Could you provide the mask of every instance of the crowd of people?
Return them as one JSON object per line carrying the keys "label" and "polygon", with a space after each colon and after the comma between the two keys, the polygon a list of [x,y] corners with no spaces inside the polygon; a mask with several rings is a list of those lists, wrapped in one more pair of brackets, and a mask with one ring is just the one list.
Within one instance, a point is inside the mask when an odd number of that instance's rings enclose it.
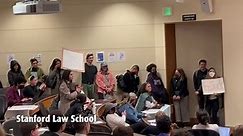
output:
{"label": "crowd of people", "polygon": [[[81,73],[82,80],[80,85],[73,82],[73,71],[61,68],[61,60],[57,58],[54,59],[49,70],[49,74],[45,74],[38,64],[38,60],[34,58],[30,60],[31,66],[24,75],[20,64],[15,60],[11,61],[10,65],[10,69],[7,75],[9,84],[7,92],[7,104],[9,107],[19,103],[34,103],[48,96],[53,95],[57,96],[53,102],[50,109],[50,114],[54,114],[58,116],[68,116],[80,114],[87,116],[92,115],[93,99],[105,99],[121,97],[121,102],[114,104],[110,103],[106,103],[103,118],[111,129],[114,136],[117,136],[134,132],[147,135],[151,134],[161,136],[168,136],[172,131],[170,118],[162,113],[156,113],[156,121],[157,127],[149,125],[142,119],[146,116],[142,115],[142,111],[153,108],[159,108],[166,104],[173,103],[175,111],[175,122],[181,127],[188,126],[190,121],[189,112],[189,93],[187,85],[187,78],[182,68],[177,68],[171,80],[171,90],[167,90],[164,85],[163,81],[158,72],[156,64],[149,64],[146,68],[148,73],[146,81],[142,85],[139,76],[139,65],[134,65],[123,74],[115,77],[109,68],[107,62],[101,62],[99,70],[93,63],[94,55],[91,53],[86,55],[85,72]],[[208,79],[219,78],[214,67],[207,69],[207,60],[199,60],[199,69],[194,72],[193,79],[195,93],[198,99],[199,110],[197,113],[198,125],[192,127],[192,129],[211,129],[218,132],[218,121],[219,100],[220,94],[207,95],[203,95],[202,84],[202,79]],[[48,123],[49,130],[41,136],[58,135],[62,132],[66,132],[78,136],[89,134],[90,128],[90,123],[69,123],[60,124],[54,123]],[[33,135],[35,128],[34,126],[29,135]],[[210,123],[215,124],[210,126]]]}

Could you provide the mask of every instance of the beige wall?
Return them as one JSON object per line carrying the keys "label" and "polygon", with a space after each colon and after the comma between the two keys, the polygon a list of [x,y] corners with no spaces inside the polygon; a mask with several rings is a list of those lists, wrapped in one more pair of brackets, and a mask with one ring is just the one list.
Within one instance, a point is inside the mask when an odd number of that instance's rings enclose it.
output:
{"label": "beige wall", "polygon": [[[0,58],[1,67],[0,72],[0,78],[3,82],[7,86],[6,73],[8,69],[7,60],[7,54],[15,54],[16,59],[22,64],[24,73],[29,65],[29,58],[30,58],[37,54],[42,54],[42,59],[43,65],[41,66],[46,73],[53,57],[61,57],[61,49],[66,48],[79,51],[86,53],[88,52],[105,51],[106,54],[113,51],[117,52],[121,51],[125,51],[126,55],[126,62],[119,62],[110,64],[110,68],[114,74],[122,73],[133,64],[138,64],[141,68],[141,73],[142,81],[144,81],[147,74],[145,67],[148,63],[156,61],[155,56],[155,45],[154,32],[153,3],[149,2],[140,2],[124,0],[117,2],[114,0],[99,1],[101,0],[73,0],[63,1],[63,12],[59,14],[47,15],[36,15],[16,16],[12,15],[11,6],[14,4],[4,0],[0,0],[0,18],[1,16],[0,27],[0,39],[1,43]],[[159,65],[160,72],[163,72],[163,65]],[[161,64],[165,64],[163,58]],[[164,54],[162,49],[159,53]],[[95,64],[99,67],[99,64]]]}
{"label": "beige wall", "polygon": [[[197,13],[198,20],[209,20],[222,19],[223,37],[223,52],[224,74],[227,92],[225,94],[225,103],[226,125],[235,125],[243,122],[243,112],[241,103],[242,81],[241,77],[243,76],[242,70],[243,62],[239,59],[243,57],[241,49],[243,41],[243,30],[242,10],[243,0],[214,0],[215,8],[215,14],[210,14],[202,13],[200,7],[199,1],[195,0],[184,0],[185,2],[180,4],[173,1],[149,0],[84,0],[63,0],[64,9],[63,13],[52,15],[22,16],[13,16],[11,13],[11,7],[14,1],[0,0],[0,15],[1,19],[0,24],[0,59],[1,67],[0,72],[1,78],[6,86],[5,74],[8,68],[6,64],[6,55],[9,53],[14,53],[25,69],[28,65],[28,59],[35,53],[41,53],[44,55],[43,60],[43,67],[46,72],[50,62],[53,57],[60,56],[62,47],[84,51],[109,50],[122,50],[126,51],[128,61],[110,65],[113,71],[120,72],[135,62],[141,65],[143,78],[146,74],[144,68],[146,64],[152,61],[157,63],[160,71],[165,79],[165,60],[164,23],[169,22],[177,22],[181,20],[181,14],[186,13]],[[172,6],[173,10],[173,16],[169,17],[164,17],[162,12],[164,6]]]}
{"label": "beige wall", "polygon": [[182,23],[178,23],[175,25],[176,31],[176,47],[177,63],[177,67],[180,67],[184,69],[188,79],[188,87],[190,94],[190,109],[191,117],[195,117],[195,112],[198,107],[197,100],[195,96],[192,78],[193,74],[193,73],[197,68],[198,70],[198,60],[202,59],[206,59],[208,62],[208,68],[213,67],[216,69],[218,75],[222,77],[222,63],[223,59],[222,52],[222,36],[221,31],[222,27],[220,21],[208,21],[210,22],[202,21],[204,22]]}

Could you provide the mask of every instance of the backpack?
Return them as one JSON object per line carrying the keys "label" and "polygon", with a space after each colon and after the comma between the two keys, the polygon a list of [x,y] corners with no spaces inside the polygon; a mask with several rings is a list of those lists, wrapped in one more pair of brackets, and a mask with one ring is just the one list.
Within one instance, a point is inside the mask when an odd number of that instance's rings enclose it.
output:
{"label": "backpack", "polygon": [[117,82],[117,87],[122,90],[124,90],[126,87],[126,85],[124,81],[124,76],[125,75],[121,74],[116,76]]}

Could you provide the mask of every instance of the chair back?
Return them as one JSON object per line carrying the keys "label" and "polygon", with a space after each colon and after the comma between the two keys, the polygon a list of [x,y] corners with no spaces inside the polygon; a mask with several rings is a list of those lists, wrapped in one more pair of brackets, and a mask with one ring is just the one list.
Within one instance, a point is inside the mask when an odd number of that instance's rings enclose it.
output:
{"label": "chair back", "polygon": [[191,136],[220,136],[219,133],[213,130],[203,129],[193,129],[188,131],[190,132],[189,133],[193,135]]}
{"label": "chair back", "polygon": [[7,99],[5,95],[6,94],[0,94],[0,120],[3,120],[4,119],[4,115],[6,111],[7,107]]}
{"label": "chair back", "polygon": [[90,127],[90,132],[102,132],[111,134],[112,132],[112,131],[107,125],[103,124],[91,124]]}
{"label": "chair back", "polygon": [[50,96],[49,96],[36,102],[36,103],[34,104],[39,105],[39,103],[42,103],[44,107],[44,108],[49,109],[50,108],[53,101],[57,96],[58,95],[52,95]]}

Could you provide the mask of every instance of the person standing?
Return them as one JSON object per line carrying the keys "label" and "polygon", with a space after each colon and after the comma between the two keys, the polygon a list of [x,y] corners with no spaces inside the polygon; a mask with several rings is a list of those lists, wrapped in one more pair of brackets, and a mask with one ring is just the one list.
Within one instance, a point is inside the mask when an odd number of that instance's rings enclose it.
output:
{"label": "person standing", "polygon": [[177,68],[175,71],[174,75],[171,81],[171,84],[172,88],[171,93],[173,100],[175,111],[175,115],[177,124],[182,126],[182,128],[185,124],[190,122],[189,115],[189,96],[188,98],[189,92],[187,86],[187,78],[185,74],[183,69],[181,68]]}
{"label": "person standing", "polygon": [[[209,114],[209,115],[211,119],[211,121],[210,119],[211,123],[216,124],[220,123],[219,122],[217,114],[219,109],[219,94],[213,94],[211,95],[207,95],[206,98],[206,104],[205,108]],[[207,79],[211,79],[220,78],[217,75],[215,68],[211,67],[212,68],[209,68],[207,77],[205,78]]]}
{"label": "person standing", "polygon": [[128,93],[132,92],[136,94],[138,91],[138,86],[140,83],[140,79],[138,75],[139,70],[139,66],[137,65],[133,65],[131,69],[132,70],[127,70],[127,71],[124,75],[123,80],[124,78],[124,82],[126,86],[123,91]]}
{"label": "person standing", "polygon": [[149,64],[146,69],[149,74],[148,74],[146,82],[150,83],[152,88],[152,95],[155,100],[160,104],[168,104],[169,102],[169,100],[167,92],[164,86],[164,84],[162,80],[157,71],[157,66],[154,64]]}
{"label": "person standing", "polygon": [[108,64],[104,62],[102,62],[101,65],[100,71],[98,73],[96,77],[96,83],[98,87],[97,94],[98,92],[98,98],[100,99],[104,99],[104,97],[108,95],[113,96],[113,94],[115,87],[115,80],[112,74],[108,69]]}
{"label": "person standing", "polygon": [[51,95],[54,95],[59,94],[59,87],[61,83],[62,73],[63,75],[63,70],[61,68],[61,60],[57,58],[55,58],[52,63],[49,70],[49,74],[47,82],[48,87],[51,89]]}
{"label": "person standing", "polygon": [[81,91],[81,87],[77,86],[76,85],[74,90],[72,89],[73,73],[71,70],[64,70],[61,84],[59,88],[60,92],[60,102],[59,109],[63,115],[64,114],[65,114],[70,107],[70,103],[71,104],[73,100],[75,100],[78,95]]}
{"label": "person standing", "polygon": [[93,66],[93,61],[94,57],[92,53],[88,54],[87,53],[85,67],[85,72],[82,73],[82,82],[85,94],[89,97],[87,98],[94,99],[95,97],[95,83],[94,85],[96,75],[98,71],[97,72],[97,68],[94,64]]}
{"label": "person standing", "polygon": [[26,80],[27,79],[31,76],[37,77],[39,84],[43,83],[42,82],[42,79],[44,75],[44,73],[42,69],[38,66],[38,60],[35,58],[33,58],[30,60],[31,66],[27,71],[25,75]]}
{"label": "person standing", "polygon": [[22,76],[20,77],[24,77],[24,75],[21,69],[21,67],[19,63],[15,60],[12,60],[10,63],[10,70],[8,72],[8,81],[10,86],[14,86],[14,81],[15,83],[16,78]]}
{"label": "person standing", "polygon": [[205,106],[205,98],[203,94],[202,87],[202,80],[206,78],[208,72],[207,67],[207,61],[203,59],[199,61],[199,69],[194,72],[193,76],[193,80],[195,92],[196,96],[197,94],[198,99],[199,109],[203,110]]}

